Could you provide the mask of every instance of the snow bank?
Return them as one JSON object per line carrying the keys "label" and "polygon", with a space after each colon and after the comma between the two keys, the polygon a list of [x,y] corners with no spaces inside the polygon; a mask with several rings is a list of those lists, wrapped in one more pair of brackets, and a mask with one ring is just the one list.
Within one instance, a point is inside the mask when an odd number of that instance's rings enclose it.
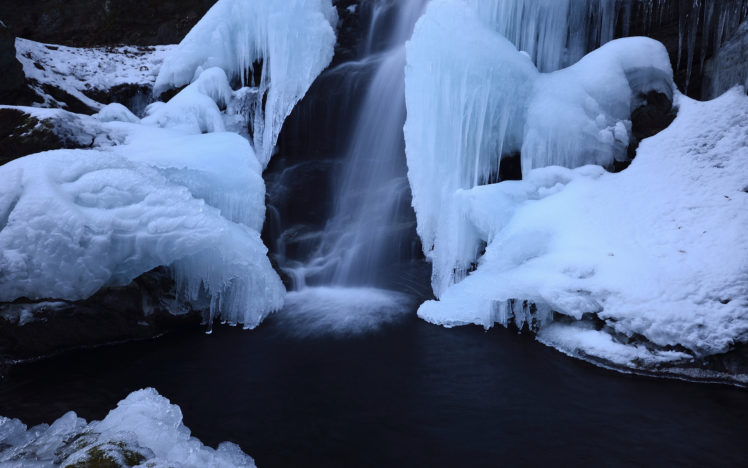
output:
{"label": "snow bank", "polygon": [[611,165],[615,159],[624,159],[631,134],[630,115],[646,92],[655,91],[672,96],[673,88],[671,65],[664,46],[648,38],[628,38],[610,42],[571,67],[548,75],[539,73],[526,54],[520,52],[505,38],[487,26],[468,4],[460,0],[434,0],[418,23],[407,49],[406,88],[407,120],[405,126],[406,151],[414,205],[424,252],[433,264],[432,286],[438,298],[449,285],[462,280],[484,245],[473,227],[465,222],[454,197],[457,190],[497,181],[501,157],[521,151],[523,172],[553,164],[576,167],[588,164]]}
{"label": "snow bank", "polygon": [[[249,111],[255,150],[262,164],[267,164],[284,120],[306,92],[316,77],[332,60],[335,40],[336,11],[329,0],[221,0],[215,4],[164,62],[155,84],[154,94],[158,95],[170,88],[183,86],[191,82],[199,70],[214,67],[221,67],[231,80],[258,88]],[[262,67],[259,82],[254,82],[256,67]]]}
{"label": "snow bank", "polygon": [[748,172],[748,99],[742,89],[734,89],[716,100],[702,103],[678,95],[679,115],[669,128],[640,144],[636,159],[626,171],[611,175],[595,165],[573,169],[550,167],[531,171],[523,181],[509,181],[458,192],[463,216],[488,245],[476,268],[465,280],[443,291],[439,301],[428,301],[419,308],[419,316],[431,322],[451,326],[473,323],[488,327],[495,323],[535,329],[541,341],[572,355],[601,360],[620,368],[639,369],[665,364],[687,366],[696,358],[728,352],[736,343],[748,341],[748,248],[743,236],[748,228],[748,196],[745,176]]}
{"label": "snow bank", "polygon": [[[120,146],[108,152],[92,150],[59,150],[24,157],[0,167],[0,179],[5,181],[0,190],[0,301],[9,302],[22,297],[33,299],[52,298],[74,300],[87,298],[104,286],[126,285],[136,277],[158,266],[170,266],[174,272],[179,293],[195,305],[205,298],[210,300],[209,322],[216,317],[254,327],[269,313],[282,305],[284,288],[269,262],[258,232],[264,210],[242,224],[235,223],[220,213],[222,198],[212,207],[202,198],[201,188],[215,193],[236,191],[237,178],[220,184],[221,172],[200,171],[211,162],[196,163],[200,150],[218,141],[214,138],[202,141],[187,140],[196,146],[192,153],[179,151],[183,144],[158,159],[150,159],[146,153],[130,159],[117,154],[136,155],[138,146]],[[242,177],[251,197],[259,197],[265,191],[256,166],[254,179]],[[237,153],[228,152],[226,160],[220,161],[221,153],[207,151],[219,169],[236,163]]]}
{"label": "snow bank", "polygon": [[133,392],[102,420],[88,423],[73,412],[68,412],[51,425],[43,424],[28,429],[20,420],[0,417],[0,464],[5,467],[36,467],[43,468],[59,466],[98,466],[198,467],[226,468],[243,467],[255,467],[253,459],[241,451],[240,447],[230,442],[223,442],[215,449],[205,446],[196,438],[190,436],[190,430],[184,426],[180,408],[150,388]]}

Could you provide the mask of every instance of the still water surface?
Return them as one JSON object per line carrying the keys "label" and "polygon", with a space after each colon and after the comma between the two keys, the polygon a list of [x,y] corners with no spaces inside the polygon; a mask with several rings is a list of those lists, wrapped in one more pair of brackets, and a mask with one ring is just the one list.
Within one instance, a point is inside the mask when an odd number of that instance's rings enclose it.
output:
{"label": "still water surface", "polygon": [[177,332],[156,340],[77,351],[14,367],[0,386],[0,413],[32,424],[50,422],[71,409],[87,419],[100,419],[130,392],[150,385],[181,407],[193,434],[212,446],[224,440],[235,441],[263,468],[284,467],[428,466],[477,467],[536,464],[575,465],[627,465],[748,466],[748,392],[737,388],[622,375],[571,359],[526,337],[504,329],[484,330],[472,327],[447,330],[418,320],[412,310],[368,333],[351,335],[295,333],[303,324],[281,314],[266,321],[259,329],[247,332],[219,326],[210,337],[197,330]]}

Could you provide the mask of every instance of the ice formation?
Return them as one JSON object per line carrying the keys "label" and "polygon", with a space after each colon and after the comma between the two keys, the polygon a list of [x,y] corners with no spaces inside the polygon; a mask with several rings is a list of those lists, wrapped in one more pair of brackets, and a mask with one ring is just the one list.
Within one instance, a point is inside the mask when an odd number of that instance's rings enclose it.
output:
{"label": "ice formation", "polygon": [[[236,178],[221,184],[220,174],[212,177],[212,184],[204,184],[212,175],[200,169],[210,162],[195,163],[198,158],[187,153],[184,160],[168,165],[165,157],[146,163],[120,156],[116,152],[133,154],[138,147],[123,146],[109,152],[90,150],[58,150],[25,157],[0,166],[0,178],[5,181],[0,192],[0,301],[9,302],[22,297],[33,299],[55,298],[73,300],[86,298],[105,286],[125,285],[140,275],[160,265],[171,266],[177,281],[178,292],[188,301],[197,303],[204,298],[209,299],[210,322],[215,316],[253,328],[269,313],[282,305],[284,288],[271,266],[257,231],[264,213],[255,213],[256,218],[240,225],[221,215],[221,200],[213,207],[201,198],[200,188],[217,194],[235,191]],[[237,154],[228,153],[228,161],[213,160],[218,168],[230,166]],[[263,195],[265,187],[256,174],[253,188]],[[207,145],[217,142],[215,138],[201,141]],[[172,159],[182,155],[177,146]],[[207,152],[218,159],[221,154]],[[200,145],[191,154],[199,154]]]}
{"label": "ice formation", "polygon": [[147,115],[143,120],[144,124],[180,129],[187,133],[197,133],[220,132],[225,131],[224,118],[221,112],[221,108],[225,109],[234,96],[224,69],[213,67],[199,73],[195,80],[166,103],[156,102],[150,105],[146,110]]}
{"label": "ice formation", "polygon": [[[154,94],[158,95],[167,89],[189,84],[200,70],[215,67],[221,67],[231,80],[255,88],[249,101],[248,109],[254,148],[261,163],[266,165],[271,155],[283,122],[297,102],[301,99],[317,76],[332,60],[336,38],[334,28],[337,22],[337,14],[330,0],[219,0],[190,32],[164,62],[155,84]],[[257,83],[257,72],[261,72]]]}
{"label": "ice formation", "polygon": [[[686,89],[694,70],[703,66],[707,53],[715,53],[748,14],[748,0],[706,0],[686,1],[652,0],[467,0],[477,11],[480,18],[511,41],[521,50],[526,51],[541,71],[547,72],[556,70],[574,63],[588,52],[613,39],[617,34],[630,35],[634,18],[638,19],[637,33],[646,35],[652,28],[663,25],[672,18],[676,18],[678,25],[678,52],[675,63],[679,67],[684,64],[687,72]],[[697,48],[701,51],[697,58]]]}
{"label": "ice formation", "polygon": [[704,97],[713,98],[718,96],[736,84],[743,84],[748,90],[748,20],[744,20],[733,37],[721,47],[718,53],[707,62],[704,68],[704,86],[703,93]]}
{"label": "ice formation", "polygon": [[539,73],[526,54],[520,52],[505,38],[485,24],[468,4],[460,0],[434,0],[419,22],[407,47],[406,100],[408,115],[405,127],[406,150],[414,205],[424,251],[433,264],[432,286],[437,297],[450,285],[464,277],[483,246],[483,242],[469,223],[465,223],[455,198],[455,191],[497,181],[501,157],[521,151],[523,173],[533,168],[555,164],[574,167],[590,164],[609,165],[625,156],[631,132],[630,115],[641,95],[653,90],[673,96],[672,70],[666,50],[659,42],[645,38],[628,38],[610,42],[569,68],[548,74]]}
{"label": "ice formation", "polygon": [[523,181],[509,181],[458,191],[461,214],[487,246],[484,255],[477,260],[477,268],[462,281],[443,291],[438,301],[428,301],[419,308],[419,316],[431,322],[451,326],[473,323],[488,327],[495,323],[536,329],[540,340],[569,354],[602,361],[625,369],[645,369],[664,364],[688,368],[695,359],[730,351],[736,343],[748,340],[748,245],[742,240],[748,226],[748,197],[745,176],[748,171],[748,98],[739,87],[712,101],[700,103],[678,94],[679,114],[671,126],[654,137],[644,140],[630,168],[614,175],[595,165],[572,169],[549,167],[531,171]]}
{"label": "ice formation", "polygon": [[58,466],[132,466],[198,468],[208,467],[217,468],[255,468],[254,460],[244,453],[239,446],[230,442],[222,442],[216,449],[203,445],[197,438],[190,436],[190,430],[184,425],[181,409],[149,387],[132,393],[123,400],[101,421],[87,422],[70,411],[50,425],[42,424],[28,429],[20,420],[0,417],[0,465],[7,468],[26,467],[50,468]]}

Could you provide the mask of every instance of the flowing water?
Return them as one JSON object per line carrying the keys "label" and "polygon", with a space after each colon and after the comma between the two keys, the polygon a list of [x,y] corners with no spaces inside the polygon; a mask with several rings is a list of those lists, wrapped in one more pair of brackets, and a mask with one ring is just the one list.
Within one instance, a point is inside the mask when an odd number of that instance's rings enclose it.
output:
{"label": "flowing water", "polygon": [[386,287],[391,283],[392,265],[407,261],[419,255],[405,162],[403,128],[405,120],[404,78],[405,58],[404,44],[425,7],[427,0],[383,0],[369,4],[371,11],[368,30],[363,47],[363,57],[357,62],[343,65],[353,81],[361,78],[351,71],[358,69],[371,70],[373,75],[368,83],[342,163],[334,179],[334,193],[333,212],[319,236],[319,242],[308,262],[288,268],[296,281],[296,288],[304,288],[307,276],[314,276],[316,285]]}

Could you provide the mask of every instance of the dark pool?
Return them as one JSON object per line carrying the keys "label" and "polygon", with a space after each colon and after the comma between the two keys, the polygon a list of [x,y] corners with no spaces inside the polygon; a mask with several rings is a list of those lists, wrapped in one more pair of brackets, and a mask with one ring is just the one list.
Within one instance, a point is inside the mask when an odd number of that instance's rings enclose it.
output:
{"label": "dark pool", "polygon": [[419,321],[413,314],[370,334],[346,337],[325,335],[300,338],[287,332],[293,325],[273,317],[253,332],[220,326],[210,337],[198,330],[176,333],[155,340],[66,353],[53,358],[14,367],[0,384],[0,413],[32,424],[50,422],[71,409],[88,419],[100,419],[131,391],[150,385],[181,407],[192,433],[212,446],[225,439],[238,443],[262,468],[319,466],[416,467],[422,466],[471,467],[541,464],[568,465],[625,465],[748,466],[748,392],[736,388],[623,375],[571,359],[513,331],[497,329],[486,332],[478,328],[445,329]]}

